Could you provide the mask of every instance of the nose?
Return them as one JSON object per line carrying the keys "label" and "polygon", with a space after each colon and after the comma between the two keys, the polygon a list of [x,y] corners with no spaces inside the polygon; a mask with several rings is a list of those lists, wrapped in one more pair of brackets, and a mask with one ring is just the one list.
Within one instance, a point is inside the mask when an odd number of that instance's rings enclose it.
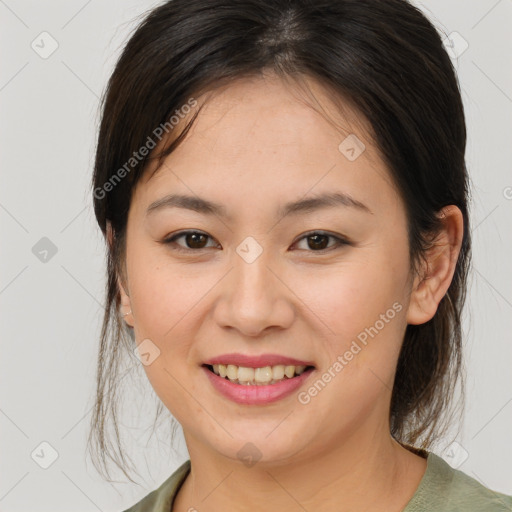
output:
{"label": "nose", "polygon": [[283,277],[279,275],[278,267],[262,254],[254,261],[249,263],[235,253],[234,258],[234,267],[223,282],[221,289],[221,296],[217,302],[214,317],[218,325],[222,328],[229,328],[236,329],[241,334],[248,337],[259,337],[266,331],[288,328],[293,322],[295,314],[292,291],[285,285]]}

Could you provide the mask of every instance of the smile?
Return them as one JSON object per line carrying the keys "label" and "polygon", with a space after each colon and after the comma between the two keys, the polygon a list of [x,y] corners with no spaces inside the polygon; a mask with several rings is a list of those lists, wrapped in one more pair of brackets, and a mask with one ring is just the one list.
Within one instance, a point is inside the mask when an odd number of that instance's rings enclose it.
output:
{"label": "smile", "polygon": [[[212,387],[217,393],[233,402],[243,405],[266,405],[281,400],[297,391],[314,372],[316,368],[312,366],[296,365],[279,365],[253,368],[230,365],[214,364],[216,365],[203,365],[201,368]],[[263,381],[256,380],[263,379]]]}

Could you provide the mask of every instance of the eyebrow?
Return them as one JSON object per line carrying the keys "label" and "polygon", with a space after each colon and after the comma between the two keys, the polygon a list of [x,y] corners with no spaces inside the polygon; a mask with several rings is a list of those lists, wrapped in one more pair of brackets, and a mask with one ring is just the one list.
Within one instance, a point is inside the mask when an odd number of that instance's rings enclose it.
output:
{"label": "eyebrow", "polygon": [[[353,208],[366,213],[373,214],[373,212],[364,204],[345,193],[337,192],[332,192],[290,202],[285,204],[278,212],[278,217],[283,217],[289,215],[303,215],[321,209],[338,207],[340,206]],[[195,196],[191,196],[179,194],[171,194],[163,197],[150,204],[146,211],[146,216],[166,208],[179,208],[191,210],[201,214],[214,215],[231,221],[233,216],[229,215],[224,205]]]}

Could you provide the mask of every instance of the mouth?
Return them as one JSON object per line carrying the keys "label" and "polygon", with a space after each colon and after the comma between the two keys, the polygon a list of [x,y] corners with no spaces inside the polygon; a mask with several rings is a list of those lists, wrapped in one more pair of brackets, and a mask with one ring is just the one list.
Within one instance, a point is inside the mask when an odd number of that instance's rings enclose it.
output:
{"label": "mouth", "polygon": [[210,362],[213,364],[203,364],[202,369],[213,389],[225,398],[240,405],[253,406],[266,406],[290,396],[306,384],[315,371],[315,367],[311,365],[281,365],[252,367]]}
{"label": "mouth", "polygon": [[215,391],[229,400],[239,404],[255,406],[265,406],[271,403],[276,402],[292,395],[300,388],[306,385],[308,381],[316,371],[313,361],[301,360],[281,354],[269,353],[254,355],[239,353],[229,353],[216,356],[203,362],[201,367],[207,380]]}
{"label": "mouth", "polygon": [[203,367],[219,377],[229,381],[233,384],[248,386],[264,386],[275,385],[288,380],[296,379],[306,372],[308,373],[315,368],[311,365],[286,365],[280,364],[271,366],[255,367],[239,366],[232,364],[204,364]]}

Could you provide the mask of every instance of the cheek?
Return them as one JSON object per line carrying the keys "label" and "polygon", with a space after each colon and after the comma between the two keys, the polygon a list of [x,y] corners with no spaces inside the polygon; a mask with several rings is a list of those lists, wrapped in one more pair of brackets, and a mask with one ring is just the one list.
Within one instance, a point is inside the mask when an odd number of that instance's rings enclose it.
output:
{"label": "cheek", "polygon": [[194,406],[188,394],[183,392],[183,383],[187,382],[186,389],[196,397],[201,390],[194,390],[194,383],[187,381],[190,369],[188,362],[194,337],[193,329],[199,320],[197,316],[197,305],[208,289],[198,289],[203,280],[196,280],[193,287],[188,279],[186,283],[179,273],[154,260],[139,258],[134,258],[130,276],[130,289],[132,293],[132,307],[136,320],[134,329],[137,344],[149,339],[149,352],[156,354],[150,364],[142,366],[156,394],[178,420],[182,420],[183,410],[192,415],[190,408]]}
{"label": "cheek", "polygon": [[156,250],[146,250],[134,248],[127,261],[130,280],[130,286],[132,310],[136,319],[136,326],[141,336],[152,338],[164,342],[182,328],[184,319],[194,315],[193,308],[207,292],[209,279],[196,279],[191,281],[190,277],[185,278],[176,265],[172,266],[160,247]]}
{"label": "cheek", "polygon": [[318,379],[325,383],[314,384],[305,392],[312,398],[307,410],[316,411],[321,418],[321,411],[328,411],[334,436],[336,425],[344,425],[348,429],[372,412],[376,408],[388,406],[385,398],[391,393],[396,366],[405,326],[405,308],[400,292],[403,287],[401,283],[406,271],[390,264],[385,269],[381,265],[385,262],[376,258],[372,262],[368,260],[363,263],[343,266],[321,278],[315,278],[314,294],[311,290],[311,279],[304,281],[298,294],[314,315],[308,315],[322,334],[320,341],[324,355]]}
{"label": "cheek", "polygon": [[356,385],[360,378],[364,380],[369,375],[369,369],[380,375],[385,382],[390,379],[395,367],[405,327],[406,295],[405,285],[408,273],[408,256],[406,244],[393,249],[380,246],[368,249],[363,256],[359,253],[336,268],[331,268],[323,274],[317,273],[314,280],[305,277],[295,278],[299,288],[294,289],[312,314],[307,313],[318,328],[318,334],[322,333],[322,344],[326,354],[326,366],[332,365],[341,355],[347,363],[342,373],[349,375],[355,387],[364,386],[363,381]]}
{"label": "cheek", "polygon": [[[404,298],[404,286],[406,275],[405,269],[391,269],[375,261],[371,263],[347,265],[323,275],[317,275],[312,283],[310,278],[302,281],[302,285],[299,286],[297,295],[304,298],[304,302],[317,316],[324,323],[326,333],[346,338],[372,325],[397,302],[401,304]],[[391,311],[390,315],[394,318],[395,314]]]}

